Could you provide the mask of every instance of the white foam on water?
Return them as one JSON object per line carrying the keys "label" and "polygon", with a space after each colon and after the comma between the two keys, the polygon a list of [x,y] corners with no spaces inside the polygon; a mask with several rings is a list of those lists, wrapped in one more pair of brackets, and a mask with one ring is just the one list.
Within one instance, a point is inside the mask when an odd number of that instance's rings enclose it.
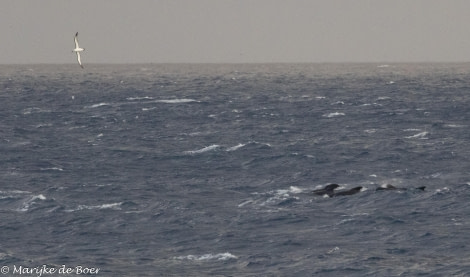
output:
{"label": "white foam on water", "polygon": [[233,146],[226,149],[227,152],[235,151],[247,145],[245,144],[240,143],[237,145]]}
{"label": "white foam on water", "polygon": [[40,168],[41,171],[63,171],[63,169],[59,167],[53,167],[49,168]]}
{"label": "white foam on water", "polygon": [[223,261],[231,259],[238,259],[238,257],[228,252],[224,252],[226,253],[211,254],[195,255],[191,255],[174,257],[174,259],[179,260],[202,261],[207,261],[212,260]]}
{"label": "white foam on water", "polygon": [[33,107],[31,108],[27,108],[23,110],[23,114],[25,115],[34,114],[32,113],[37,113],[52,112],[49,110],[45,110],[37,107]]}
{"label": "white foam on water", "polygon": [[444,125],[445,127],[452,128],[461,128],[466,127],[465,125],[455,124],[448,124]]}
{"label": "white foam on water", "polygon": [[184,99],[172,99],[164,100],[160,100],[154,101],[160,103],[175,104],[182,103],[199,102],[196,100],[192,99],[188,99],[182,98]]}
{"label": "white foam on water", "polygon": [[42,194],[38,194],[40,195],[34,195],[29,198],[25,201],[23,203],[22,207],[18,209],[17,210],[21,212],[25,212],[28,211],[32,204],[33,205],[36,201],[37,200],[46,200],[46,197]]}
{"label": "white foam on water", "polygon": [[343,116],[346,114],[344,113],[339,112],[336,112],[332,113],[324,114],[323,117],[332,118],[332,117]]}
{"label": "white foam on water", "polygon": [[215,150],[219,148],[221,146],[219,145],[213,144],[215,145],[212,145],[205,147],[201,149],[196,150],[186,151],[183,153],[192,155],[196,154],[199,154]]}
{"label": "white foam on water", "polygon": [[335,247],[327,251],[327,254],[331,254],[335,252],[337,252],[341,249],[339,247]]}
{"label": "white foam on water", "polygon": [[426,132],[423,132],[410,136],[404,138],[411,139],[427,139],[427,137],[426,136],[430,133]]}
{"label": "white foam on water", "polygon": [[113,203],[97,205],[80,205],[75,209],[64,210],[67,212],[71,212],[83,210],[91,210],[95,209],[96,210],[109,209],[113,209],[120,210],[123,202],[116,202],[118,203]]}
{"label": "white foam on water", "polygon": [[287,189],[280,189],[273,191],[268,192],[268,195],[273,195],[259,205],[262,206],[275,204],[289,199],[297,199],[299,198],[296,196],[292,196],[292,195],[301,193],[305,190],[295,186],[291,186]]}
{"label": "white foam on water", "polygon": [[291,194],[298,194],[303,192],[303,189],[300,188],[295,186],[290,186],[289,189],[281,189],[274,191],[273,192],[274,195],[280,196],[284,196],[288,197]]}
{"label": "white foam on water", "polygon": [[442,187],[444,188],[436,189],[436,190],[434,194],[445,194],[450,192],[450,189],[447,187]]}
{"label": "white foam on water", "polygon": [[239,204],[238,205],[239,208],[245,206],[246,205],[255,202],[252,200],[247,200]]}
{"label": "white foam on water", "polygon": [[142,108],[142,111],[146,111],[158,109],[155,107],[151,107],[153,108]]}
{"label": "white foam on water", "polygon": [[90,106],[87,106],[87,108],[96,108],[104,106],[108,106],[111,105],[111,104],[103,102],[103,103],[94,104]]}
{"label": "white foam on water", "polygon": [[30,194],[32,193],[28,191],[16,190],[13,190],[9,191],[0,191],[0,194],[10,194],[8,195],[15,194]]}
{"label": "white foam on water", "polygon": [[150,100],[154,99],[153,97],[145,96],[143,97],[129,97],[125,99],[131,101],[140,100]]}

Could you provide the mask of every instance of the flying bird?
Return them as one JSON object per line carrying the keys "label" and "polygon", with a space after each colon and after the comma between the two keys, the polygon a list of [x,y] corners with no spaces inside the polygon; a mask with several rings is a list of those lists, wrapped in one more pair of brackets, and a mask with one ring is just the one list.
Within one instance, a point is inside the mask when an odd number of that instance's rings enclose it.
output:
{"label": "flying bird", "polygon": [[78,31],[75,35],[74,40],[75,45],[75,49],[72,50],[73,53],[74,51],[77,55],[77,58],[78,62],[82,69],[83,68],[84,68],[81,62],[80,52],[84,51],[85,50],[84,48],[80,48],[78,42]]}

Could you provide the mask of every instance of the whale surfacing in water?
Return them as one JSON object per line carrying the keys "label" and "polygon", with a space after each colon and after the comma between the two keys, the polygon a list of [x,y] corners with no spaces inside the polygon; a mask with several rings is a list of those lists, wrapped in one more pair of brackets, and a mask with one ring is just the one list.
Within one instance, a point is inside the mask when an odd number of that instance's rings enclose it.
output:
{"label": "whale surfacing in water", "polygon": [[360,192],[363,187],[361,186],[359,186],[348,190],[344,190],[336,192],[335,191],[331,197],[341,196],[352,195]]}
{"label": "whale surfacing in water", "polygon": [[327,195],[331,197],[334,193],[334,189],[338,188],[340,186],[337,184],[330,184],[326,186],[322,189],[319,189],[312,191],[313,194],[322,196]]}

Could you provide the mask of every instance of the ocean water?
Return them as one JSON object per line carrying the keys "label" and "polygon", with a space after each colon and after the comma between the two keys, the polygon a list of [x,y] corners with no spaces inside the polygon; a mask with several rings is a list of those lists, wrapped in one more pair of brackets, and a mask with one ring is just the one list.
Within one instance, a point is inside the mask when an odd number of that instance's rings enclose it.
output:
{"label": "ocean water", "polygon": [[[86,65],[84,70],[75,65],[0,65],[0,267],[5,276],[112,276],[470,276],[469,246],[470,236],[470,63],[456,64],[297,64],[233,65]],[[363,186],[358,194],[331,198],[313,195],[311,191],[336,182],[342,189]],[[408,191],[375,191],[386,183]],[[425,191],[413,189],[425,185]]]}

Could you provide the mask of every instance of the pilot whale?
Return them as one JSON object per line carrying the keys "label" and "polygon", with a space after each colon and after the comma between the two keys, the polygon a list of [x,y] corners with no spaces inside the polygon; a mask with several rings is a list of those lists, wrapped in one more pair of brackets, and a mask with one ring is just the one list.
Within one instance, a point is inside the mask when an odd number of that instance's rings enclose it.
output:
{"label": "pilot whale", "polygon": [[322,189],[319,189],[312,191],[313,194],[323,196],[323,195],[327,195],[331,197],[334,193],[334,189],[338,188],[340,186],[337,184],[330,184],[326,186]]}
{"label": "pilot whale", "polygon": [[351,189],[338,191],[334,190],[340,186],[337,184],[330,184],[321,189],[313,190],[312,192],[313,194],[322,196],[327,195],[330,197],[343,196],[356,194],[356,193],[360,192],[363,187],[361,186],[356,187]]}
{"label": "pilot whale", "polygon": [[357,193],[360,192],[363,187],[361,186],[360,186],[347,190],[341,190],[343,191],[334,192],[332,196],[331,197],[341,196],[352,195]]}

